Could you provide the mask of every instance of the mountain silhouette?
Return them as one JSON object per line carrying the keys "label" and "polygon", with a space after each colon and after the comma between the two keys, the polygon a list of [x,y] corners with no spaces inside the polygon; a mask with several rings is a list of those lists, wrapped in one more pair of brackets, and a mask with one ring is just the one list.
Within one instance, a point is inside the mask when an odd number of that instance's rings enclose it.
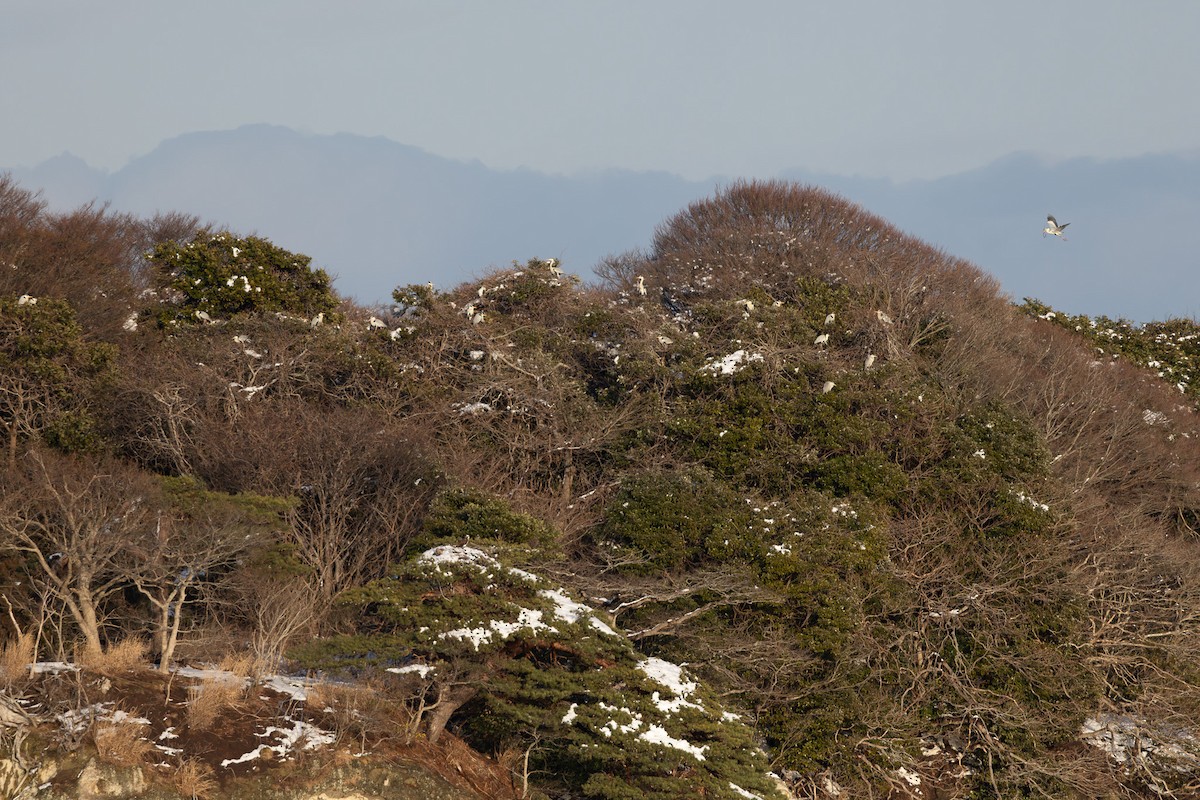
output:
{"label": "mountain silhouette", "polygon": [[[68,153],[31,168],[10,170],[26,188],[40,189],[52,208],[67,209],[95,200],[138,215],[179,210],[243,234],[258,234],[307,255],[337,278],[336,289],[362,303],[385,302],[394,286],[430,281],[444,288],[529,257],[559,258],[567,270],[590,279],[592,268],[608,256],[649,246],[656,227],[667,218],[731,181],[726,177],[694,182],[668,173],[613,170],[567,176],[525,170],[493,170],[477,161],[456,161],[383,138],[347,134],[311,135],[272,125],[249,125],[232,130],[190,133],[171,139],[116,172],[97,171]],[[822,186],[845,196],[901,228],[994,274],[1014,300],[1029,295],[1073,313],[1103,314],[1138,321],[1200,314],[1200,286],[1195,255],[1200,249],[1200,160],[1193,154],[1153,155],[1113,160],[1075,159],[1052,163],[1026,153],[1014,153],[974,170],[937,179],[902,182],[792,170],[772,176]],[[1040,233],[1047,213],[1072,224],[1070,242],[1044,239]]]}

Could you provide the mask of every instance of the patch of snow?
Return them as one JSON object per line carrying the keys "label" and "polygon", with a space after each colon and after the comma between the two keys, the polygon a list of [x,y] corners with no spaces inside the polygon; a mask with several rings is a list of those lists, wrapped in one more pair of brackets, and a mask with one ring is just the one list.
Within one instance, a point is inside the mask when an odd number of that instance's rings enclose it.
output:
{"label": "patch of snow", "polygon": [[244,763],[254,760],[260,757],[261,753],[264,749],[268,750],[272,749],[265,745],[259,745],[258,747],[243,755],[233,759],[225,759],[221,761],[221,766],[226,768],[237,764]]}
{"label": "patch of snow", "polygon": [[75,665],[64,662],[36,662],[30,665],[30,670],[32,674],[56,674],[66,671],[77,671],[80,669]]}
{"label": "patch of snow", "polygon": [[260,758],[264,752],[273,752],[278,760],[286,760],[299,743],[303,742],[301,750],[311,750],[332,744],[336,741],[336,735],[301,720],[292,720],[291,728],[269,727],[257,735],[261,738],[277,737],[279,743],[274,745],[263,744],[237,758],[222,760],[221,767],[228,767]]}
{"label": "patch of snow", "polygon": [[699,761],[705,761],[704,751],[707,749],[707,745],[699,747],[685,740],[674,738],[662,727],[658,725],[651,725],[637,737],[651,743],[666,746],[686,752],[692,755]]}
{"label": "patch of snow", "polygon": [[652,680],[670,689],[675,699],[663,699],[658,691],[653,693],[652,700],[659,710],[667,714],[677,713],[680,709],[689,708],[703,710],[702,706],[688,699],[697,688],[697,683],[683,679],[683,667],[661,659],[651,657],[639,663],[638,668]]}
{"label": "patch of snow", "polygon": [[591,627],[607,635],[617,635],[614,630],[595,616],[592,608],[584,604],[572,600],[560,589],[558,590],[542,590],[538,592],[539,596],[552,600],[555,604],[555,616],[562,621],[569,623],[576,623],[582,618],[586,618]]}
{"label": "patch of snow", "polygon": [[124,710],[116,709],[106,717],[104,717],[105,721],[118,724],[125,723],[130,724],[149,725],[150,721],[143,717],[134,717]]}
{"label": "patch of snow", "polygon": [[695,682],[685,681],[682,676],[683,668],[679,665],[654,657],[650,657],[639,663],[638,668],[651,679],[670,689],[676,694],[682,696],[687,696],[694,692],[697,686]]}
{"label": "patch of snow", "polygon": [[199,668],[183,666],[178,666],[171,669],[175,674],[182,677],[188,677],[203,680],[213,680],[235,682],[240,681],[245,686],[249,686],[251,682],[249,678],[238,676],[229,671],[210,668]]}
{"label": "patch of snow", "polygon": [[518,631],[526,629],[532,631],[545,630],[552,633],[559,632],[554,627],[542,622],[543,611],[521,608],[516,622],[492,620],[485,627],[456,629],[442,633],[439,637],[443,639],[452,638],[471,642],[476,651],[481,645],[490,641],[497,633],[501,639],[506,639]]}
{"label": "patch of snow", "polygon": [[639,729],[643,724],[641,715],[627,708],[619,708],[600,701],[597,706],[602,710],[612,713],[620,713],[629,717],[630,721],[623,725],[617,723],[615,719],[611,719],[599,728],[600,733],[609,738],[613,732],[624,733],[631,733]]}
{"label": "patch of snow", "polygon": [[288,695],[298,701],[307,701],[307,692],[303,681],[293,678],[275,675],[268,678],[262,684],[280,694]]}
{"label": "patch of snow", "polygon": [[431,673],[435,671],[435,667],[425,664],[412,664],[401,667],[391,667],[386,669],[387,673],[402,674],[417,673],[421,678],[425,678]]}
{"label": "patch of snow", "polygon": [[438,564],[470,564],[484,569],[498,567],[499,563],[491,556],[479,549],[464,545],[442,545],[427,550],[418,557],[418,562]]}
{"label": "patch of snow", "polygon": [[519,577],[527,581],[534,583],[540,582],[540,578],[536,575],[520,569],[518,568],[509,568],[509,573],[517,577]]}

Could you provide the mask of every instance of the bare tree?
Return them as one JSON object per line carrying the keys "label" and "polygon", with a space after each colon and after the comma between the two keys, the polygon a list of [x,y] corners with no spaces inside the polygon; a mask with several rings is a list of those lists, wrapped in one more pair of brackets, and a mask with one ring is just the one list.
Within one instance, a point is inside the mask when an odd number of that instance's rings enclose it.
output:
{"label": "bare tree", "polygon": [[85,657],[102,653],[105,600],[120,590],[128,578],[130,561],[129,540],[140,538],[154,525],[154,487],[139,474],[114,464],[101,464],[35,451],[26,456],[24,469],[11,476],[0,509],[0,532],[15,550],[28,553],[51,595],[63,604],[82,635]]}
{"label": "bare tree", "polygon": [[420,518],[437,486],[436,476],[413,441],[414,435],[371,410],[326,409],[320,413],[295,402],[269,412],[247,412],[243,422],[246,433],[241,442],[248,451],[242,458],[258,465],[249,482],[257,490],[297,499],[288,513],[288,537],[302,563],[311,570],[313,588],[325,601],[347,588],[381,576],[389,563],[396,561],[418,528]]}
{"label": "bare tree", "polygon": [[249,508],[246,502],[191,485],[174,494],[174,502],[157,511],[154,526],[144,528],[142,537],[130,545],[136,561],[129,565],[129,578],[156,611],[155,636],[158,644],[160,673],[168,671],[185,615],[185,607],[204,590],[210,594],[218,592],[234,567],[270,532],[269,523],[277,520],[284,503],[256,503],[257,508]]}

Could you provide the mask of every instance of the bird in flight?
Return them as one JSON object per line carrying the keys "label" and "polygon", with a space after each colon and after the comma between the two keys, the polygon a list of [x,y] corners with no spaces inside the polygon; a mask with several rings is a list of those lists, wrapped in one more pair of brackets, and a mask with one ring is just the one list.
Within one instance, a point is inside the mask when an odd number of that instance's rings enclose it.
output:
{"label": "bird in flight", "polygon": [[1044,238],[1046,234],[1060,237],[1065,240],[1063,232],[1070,223],[1058,224],[1053,215],[1047,215],[1047,224],[1043,232]]}

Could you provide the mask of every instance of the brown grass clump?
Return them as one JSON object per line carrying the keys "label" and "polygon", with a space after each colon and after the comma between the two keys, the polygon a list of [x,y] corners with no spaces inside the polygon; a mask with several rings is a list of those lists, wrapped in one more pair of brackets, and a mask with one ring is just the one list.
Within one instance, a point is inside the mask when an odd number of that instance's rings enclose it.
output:
{"label": "brown grass clump", "polygon": [[228,653],[217,664],[216,669],[241,678],[256,680],[262,675],[261,665],[253,653],[246,651]]}
{"label": "brown grass clump", "polygon": [[92,735],[99,759],[104,762],[118,766],[126,767],[139,766],[145,763],[149,755],[154,749],[153,743],[145,739],[140,735],[144,726],[142,723],[126,721],[98,724],[93,730]]}
{"label": "brown grass clump", "polygon": [[0,682],[5,688],[10,690],[29,677],[29,665],[35,660],[34,643],[33,635],[26,633],[18,633],[16,637],[6,642],[0,650]]}
{"label": "brown grass clump", "polygon": [[180,795],[197,800],[202,800],[214,794],[218,788],[218,783],[214,777],[212,767],[196,759],[188,759],[183,761],[170,777],[171,784]]}
{"label": "brown grass clump", "polygon": [[147,664],[147,657],[150,649],[148,641],[140,637],[127,637],[99,654],[82,655],[79,659],[81,666],[101,674],[113,674],[127,672],[144,668]]}
{"label": "brown grass clump", "polygon": [[208,730],[218,718],[228,711],[238,706],[244,694],[245,686],[243,679],[230,676],[207,679],[188,688],[187,720],[189,727],[198,730]]}
{"label": "brown grass clump", "polygon": [[381,738],[397,728],[396,709],[376,688],[368,685],[345,685],[318,683],[306,688],[306,707],[310,715],[322,717],[333,729],[340,739],[359,740],[365,747],[365,742]]}

